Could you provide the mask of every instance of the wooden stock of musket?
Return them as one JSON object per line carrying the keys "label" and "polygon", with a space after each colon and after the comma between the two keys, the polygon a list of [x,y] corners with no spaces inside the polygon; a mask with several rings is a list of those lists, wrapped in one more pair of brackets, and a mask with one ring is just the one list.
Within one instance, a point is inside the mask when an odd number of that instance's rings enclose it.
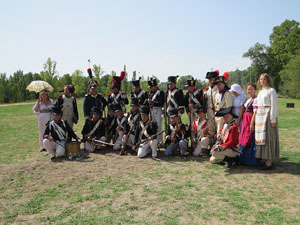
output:
{"label": "wooden stock of musket", "polygon": [[164,130],[161,131],[157,133],[142,141],[136,145],[135,145],[137,149],[141,144],[143,144],[149,142],[152,138],[157,136],[164,132]]}

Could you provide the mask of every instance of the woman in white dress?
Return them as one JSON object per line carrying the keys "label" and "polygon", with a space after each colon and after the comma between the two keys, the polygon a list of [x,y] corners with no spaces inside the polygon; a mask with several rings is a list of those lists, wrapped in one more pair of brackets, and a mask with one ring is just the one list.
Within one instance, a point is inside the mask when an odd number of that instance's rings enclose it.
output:
{"label": "woman in white dress", "polygon": [[[256,152],[256,158],[258,158],[266,160],[264,164],[261,169],[265,170],[273,168],[273,160],[279,158],[279,149],[278,122],[278,112],[277,93],[273,87],[273,83],[270,76],[265,73],[260,76],[257,86],[258,86],[259,93],[257,97],[257,112],[254,113],[255,121],[255,130]],[[250,130],[253,130],[252,126]]]}
{"label": "woman in white dress", "polygon": [[45,126],[48,121],[52,119],[52,107],[54,106],[53,104],[53,100],[49,98],[49,95],[47,90],[40,91],[39,98],[33,107],[33,113],[38,115],[38,121],[39,137],[40,151],[46,151],[43,144],[43,137],[46,127],[47,126]]}
{"label": "woman in white dress", "polygon": [[[233,113],[238,117],[241,110],[241,109],[246,101],[247,101],[247,97],[245,93],[243,92],[242,87],[238,84],[233,84],[231,87],[230,92],[232,92],[232,99]],[[239,124],[238,125],[239,127]]]}

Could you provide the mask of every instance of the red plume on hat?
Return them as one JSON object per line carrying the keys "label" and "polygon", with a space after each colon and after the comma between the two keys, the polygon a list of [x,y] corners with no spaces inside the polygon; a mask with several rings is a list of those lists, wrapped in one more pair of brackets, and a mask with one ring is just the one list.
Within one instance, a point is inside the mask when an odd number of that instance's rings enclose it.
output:
{"label": "red plume on hat", "polygon": [[226,78],[227,81],[229,77],[229,73],[227,72],[226,72],[222,75]]}
{"label": "red plume on hat", "polygon": [[215,70],[215,71],[219,76],[219,70]]}
{"label": "red plume on hat", "polygon": [[91,68],[88,68],[87,71],[89,75],[90,79],[92,79],[92,77],[93,77]]}
{"label": "red plume on hat", "polygon": [[120,77],[122,81],[125,77],[126,75],[126,72],[125,71],[121,71]]}

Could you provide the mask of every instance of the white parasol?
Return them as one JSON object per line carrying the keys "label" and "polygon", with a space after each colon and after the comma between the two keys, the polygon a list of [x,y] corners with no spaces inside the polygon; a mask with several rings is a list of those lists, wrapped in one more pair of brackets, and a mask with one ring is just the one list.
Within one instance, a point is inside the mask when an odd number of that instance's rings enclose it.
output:
{"label": "white parasol", "polygon": [[32,81],[26,88],[26,90],[31,91],[33,91],[37,93],[43,90],[52,91],[53,91],[53,87],[51,85],[44,81],[40,80],[35,80],[37,81]]}

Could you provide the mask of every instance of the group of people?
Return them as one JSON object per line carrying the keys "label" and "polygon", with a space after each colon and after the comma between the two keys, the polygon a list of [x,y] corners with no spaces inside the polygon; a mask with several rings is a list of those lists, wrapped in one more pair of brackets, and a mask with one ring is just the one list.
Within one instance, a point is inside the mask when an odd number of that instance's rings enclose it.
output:
{"label": "group of people", "polygon": [[[126,106],[129,102],[127,95],[121,92],[121,85],[124,72],[119,76],[113,76],[111,82],[112,93],[106,98],[97,91],[98,83],[92,78],[89,83],[89,93],[84,97],[83,109],[85,121],[81,139],[72,130],[73,124],[78,122],[78,112],[76,100],[72,95],[74,91],[74,85],[65,85],[63,93],[54,104],[46,91],[40,92],[40,98],[33,108],[34,113],[39,114],[39,136],[41,152],[46,149],[52,159],[65,155],[65,143],[73,138],[79,142],[84,142],[84,149],[90,153],[100,148],[104,145],[111,145],[115,151],[119,151],[121,156],[128,152],[142,158],[149,154],[154,158],[158,157],[158,149],[165,148],[164,156],[179,155],[186,156],[190,154],[209,159],[211,163],[225,163],[226,168],[236,164],[257,165],[259,159],[264,159],[260,169],[273,169],[273,160],[279,157],[279,144],[277,122],[277,95],[272,83],[271,77],[267,74],[262,74],[256,85],[252,83],[247,84],[246,89],[249,96],[249,100],[239,84],[233,84],[230,89],[227,83],[229,74],[225,73],[221,76],[217,70],[205,74],[210,84],[205,90],[201,90],[196,87],[196,80],[192,78],[187,80],[185,85],[186,91],[179,90],[176,86],[178,76],[168,76],[168,87],[166,92],[159,89],[156,79],[151,78],[148,82],[149,91],[141,90],[140,79],[132,81],[134,89],[130,97],[130,111],[126,114]],[[182,122],[182,116],[186,112],[190,121],[187,125]],[[165,122],[165,130],[162,129],[163,117]],[[258,89],[258,97],[255,96]]]}

